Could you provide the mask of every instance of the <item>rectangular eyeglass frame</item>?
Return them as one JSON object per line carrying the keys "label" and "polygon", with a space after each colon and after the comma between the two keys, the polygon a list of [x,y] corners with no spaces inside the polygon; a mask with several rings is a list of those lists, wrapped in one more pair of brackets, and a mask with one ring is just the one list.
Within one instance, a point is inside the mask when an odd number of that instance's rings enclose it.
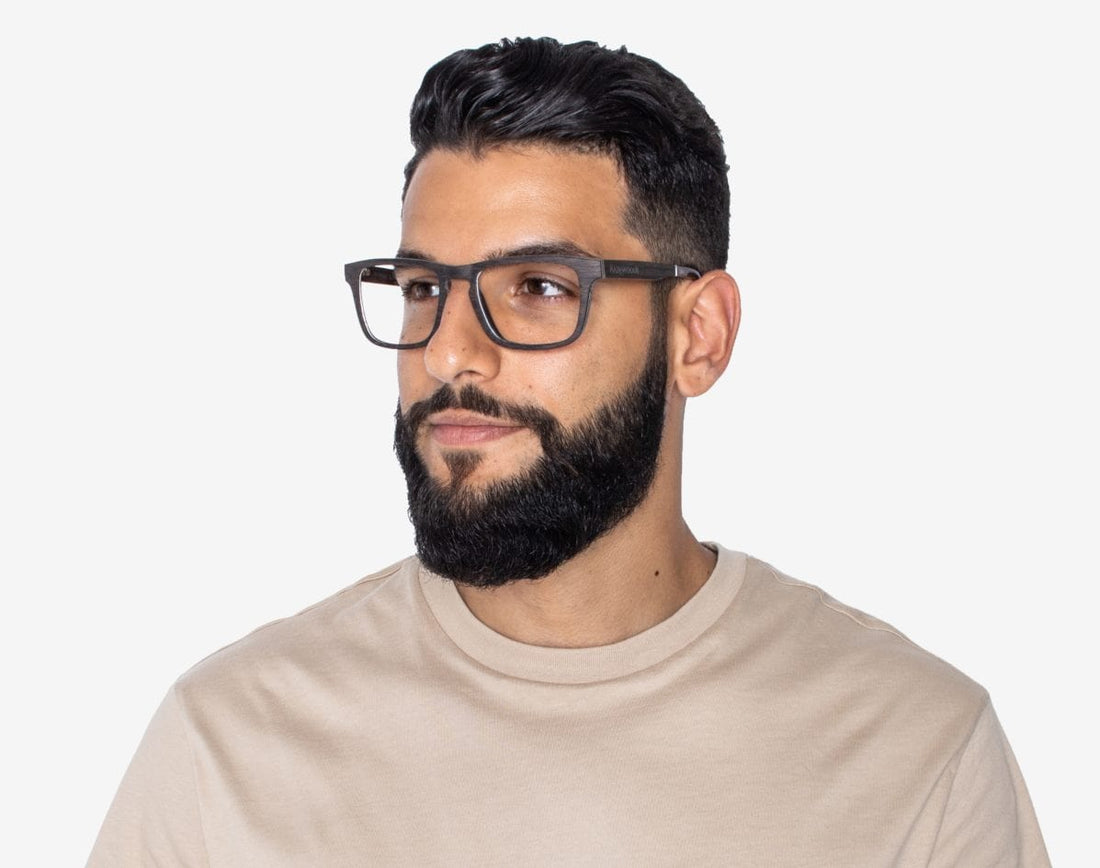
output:
{"label": "rectangular eyeglass frame", "polygon": [[[356,310],[363,333],[372,344],[391,349],[416,349],[426,346],[438,329],[452,280],[468,281],[471,303],[482,328],[494,343],[510,349],[531,350],[552,349],[571,344],[583,331],[588,317],[592,286],[600,279],[626,279],[656,281],[672,278],[681,279],[698,279],[701,273],[693,267],[635,260],[604,260],[582,257],[547,255],[506,257],[455,266],[414,258],[375,258],[345,264],[345,278],[352,292]],[[490,267],[530,262],[564,265],[575,270],[580,280],[580,307],[577,325],[573,333],[563,340],[539,344],[519,343],[507,340],[498,332],[493,324],[478,286],[481,271]],[[395,343],[382,340],[373,335],[364,315],[360,295],[360,282],[364,271],[372,271],[379,284],[398,285],[393,272],[378,269],[382,266],[421,268],[433,271],[440,281],[440,294],[434,322],[426,337],[414,343]]]}

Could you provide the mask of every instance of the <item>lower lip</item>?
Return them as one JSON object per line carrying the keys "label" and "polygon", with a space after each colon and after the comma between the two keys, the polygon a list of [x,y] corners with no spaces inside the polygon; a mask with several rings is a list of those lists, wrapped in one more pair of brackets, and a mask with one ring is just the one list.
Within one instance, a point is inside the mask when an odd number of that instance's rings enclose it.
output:
{"label": "lower lip", "polygon": [[459,446],[476,445],[503,439],[524,429],[518,426],[478,425],[469,426],[459,425],[437,424],[430,426],[430,437],[439,444],[446,446]]}

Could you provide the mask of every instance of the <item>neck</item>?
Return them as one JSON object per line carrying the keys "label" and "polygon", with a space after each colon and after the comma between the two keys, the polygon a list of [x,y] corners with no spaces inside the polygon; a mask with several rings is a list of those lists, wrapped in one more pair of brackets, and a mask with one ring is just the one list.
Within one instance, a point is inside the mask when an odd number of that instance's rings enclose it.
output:
{"label": "neck", "polygon": [[[496,588],[479,588],[458,584],[459,593],[473,614],[494,631],[525,644],[556,647],[593,647],[617,642],[638,634],[671,616],[699,590],[709,577],[716,560],[715,554],[698,542],[682,518],[679,501],[679,486],[665,486],[661,469],[648,496],[634,512],[581,553],[542,579],[517,581]],[[676,474],[677,468],[663,468]],[[663,498],[661,491],[673,493]]]}

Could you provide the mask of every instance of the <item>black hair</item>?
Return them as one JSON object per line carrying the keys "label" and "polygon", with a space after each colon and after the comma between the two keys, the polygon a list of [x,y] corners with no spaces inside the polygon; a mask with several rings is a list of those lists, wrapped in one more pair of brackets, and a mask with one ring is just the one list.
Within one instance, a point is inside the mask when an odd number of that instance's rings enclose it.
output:
{"label": "black hair", "polygon": [[700,101],[680,80],[653,61],[622,48],[614,51],[590,41],[565,44],[546,37],[507,40],[453,53],[428,69],[410,112],[410,130],[415,152],[405,170],[405,190],[422,158],[433,149],[464,150],[476,153],[506,143],[534,143],[613,156],[622,170],[629,196],[624,228],[642,241],[656,260],[691,266],[701,271],[725,267],[729,243],[729,191],[726,160],[720,132]]}

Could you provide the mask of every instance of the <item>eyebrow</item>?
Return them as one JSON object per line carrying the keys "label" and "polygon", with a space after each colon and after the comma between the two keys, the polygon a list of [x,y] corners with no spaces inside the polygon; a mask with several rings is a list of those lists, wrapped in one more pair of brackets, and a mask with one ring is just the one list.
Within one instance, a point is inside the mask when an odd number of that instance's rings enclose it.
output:
{"label": "eyebrow", "polygon": [[[573,256],[591,258],[598,258],[575,243],[567,240],[552,240],[509,248],[500,248],[490,251],[478,261],[483,261],[511,257],[568,256]],[[398,258],[408,258],[434,261],[430,255],[414,248],[400,247],[396,254]]]}

